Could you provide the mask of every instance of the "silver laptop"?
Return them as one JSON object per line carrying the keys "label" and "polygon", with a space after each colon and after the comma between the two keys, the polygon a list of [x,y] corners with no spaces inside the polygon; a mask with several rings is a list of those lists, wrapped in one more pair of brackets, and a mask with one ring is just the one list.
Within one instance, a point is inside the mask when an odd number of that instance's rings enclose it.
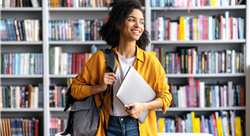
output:
{"label": "silver laptop", "polygon": [[[117,98],[125,105],[125,104],[129,104],[135,102],[143,103],[145,102],[149,102],[155,99],[156,95],[156,94],[154,91],[148,84],[135,69],[131,66],[130,66],[118,91],[116,95]],[[144,123],[145,120],[149,111],[144,111],[138,118],[138,120],[142,123]]]}

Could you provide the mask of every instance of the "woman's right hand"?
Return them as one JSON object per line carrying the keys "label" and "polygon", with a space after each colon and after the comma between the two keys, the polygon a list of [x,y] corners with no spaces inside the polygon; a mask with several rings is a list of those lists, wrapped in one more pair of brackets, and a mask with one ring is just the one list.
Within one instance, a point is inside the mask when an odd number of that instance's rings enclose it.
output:
{"label": "woman's right hand", "polygon": [[106,91],[108,85],[112,86],[115,82],[115,80],[117,80],[116,76],[114,75],[116,74],[109,72],[111,73],[104,73],[103,80],[100,86],[101,86],[101,90],[103,90],[103,92]]}

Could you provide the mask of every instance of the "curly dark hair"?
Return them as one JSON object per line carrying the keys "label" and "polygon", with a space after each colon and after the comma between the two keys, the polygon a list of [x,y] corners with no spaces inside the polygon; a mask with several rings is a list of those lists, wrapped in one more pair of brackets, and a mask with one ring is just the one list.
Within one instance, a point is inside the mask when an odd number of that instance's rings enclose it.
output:
{"label": "curly dark hair", "polygon": [[[118,28],[122,26],[127,17],[134,9],[138,9],[139,10],[143,13],[143,11],[141,7],[141,2],[138,0],[112,0],[115,2],[110,3],[109,8],[111,7],[112,8],[110,12],[109,13],[109,20],[102,26],[100,31],[99,33],[102,38],[102,40],[106,41],[108,45],[112,46],[112,48],[117,46],[119,43],[119,30]],[[144,31],[138,41],[136,41],[136,44],[141,48],[145,48],[149,43],[150,42],[149,37],[149,33],[144,28]]]}

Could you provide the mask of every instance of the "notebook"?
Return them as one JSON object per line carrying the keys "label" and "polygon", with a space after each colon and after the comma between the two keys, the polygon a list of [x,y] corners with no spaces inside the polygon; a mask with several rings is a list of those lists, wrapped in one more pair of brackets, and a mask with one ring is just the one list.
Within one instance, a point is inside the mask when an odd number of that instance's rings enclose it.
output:
{"label": "notebook", "polygon": [[[156,95],[156,94],[154,91],[148,84],[135,69],[131,66],[130,66],[126,74],[122,83],[117,92],[116,96],[125,106],[125,104],[129,104],[135,102],[143,103],[144,102],[149,102],[155,99]],[[138,120],[142,123],[144,123],[145,120],[149,111],[144,111],[138,118]]]}

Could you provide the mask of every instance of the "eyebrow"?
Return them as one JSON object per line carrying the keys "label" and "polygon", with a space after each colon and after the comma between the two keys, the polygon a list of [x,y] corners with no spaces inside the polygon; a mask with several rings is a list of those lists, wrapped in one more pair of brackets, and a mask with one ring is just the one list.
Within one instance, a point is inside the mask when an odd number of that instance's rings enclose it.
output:
{"label": "eyebrow", "polygon": [[[133,18],[137,18],[133,16],[128,16],[128,18],[130,17]],[[144,20],[144,18],[140,18],[140,20]]]}

